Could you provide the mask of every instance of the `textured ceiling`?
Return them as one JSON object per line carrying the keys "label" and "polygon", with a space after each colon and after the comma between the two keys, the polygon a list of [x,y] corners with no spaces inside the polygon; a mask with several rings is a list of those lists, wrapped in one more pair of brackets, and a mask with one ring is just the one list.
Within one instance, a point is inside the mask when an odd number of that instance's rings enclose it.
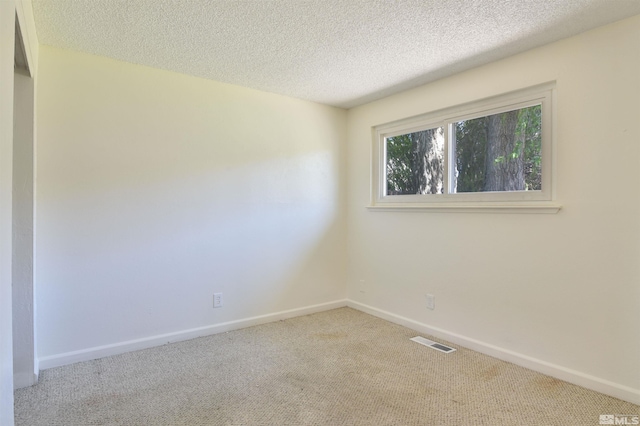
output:
{"label": "textured ceiling", "polygon": [[244,0],[32,0],[38,35],[40,43],[74,50],[342,107],[349,108],[602,25],[640,13],[640,0]]}

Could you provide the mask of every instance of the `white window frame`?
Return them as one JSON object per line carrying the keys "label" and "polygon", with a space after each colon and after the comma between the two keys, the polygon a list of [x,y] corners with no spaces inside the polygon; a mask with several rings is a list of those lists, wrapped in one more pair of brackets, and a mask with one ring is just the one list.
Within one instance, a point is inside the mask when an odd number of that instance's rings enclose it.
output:
{"label": "white window frame", "polygon": [[[554,137],[555,83],[552,82],[436,111],[405,119],[395,121],[373,127],[371,203],[369,209],[380,210],[400,209],[434,211],[516,212],[556,213],[561,207],[554,203],[554,170],[555,166]],[[541,171],[542,175],[541,190],[531,191],[508,191],[461,193],[451,193],[455,170],[453,140],[450,136],[453,124],[458,121],[472,119],[528,107],[542,104],[542,148]],[[443,127],[445,138],[444,158],[445,168],[443,194],[386,195],[386,138],[415,132],[436,127]]]}

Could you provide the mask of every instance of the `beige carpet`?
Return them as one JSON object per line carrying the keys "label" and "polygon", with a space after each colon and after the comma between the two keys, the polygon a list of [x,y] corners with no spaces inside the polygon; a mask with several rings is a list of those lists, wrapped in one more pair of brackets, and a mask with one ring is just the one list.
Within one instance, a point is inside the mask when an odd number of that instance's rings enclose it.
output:
{"label": "beige carpet", "polygon": [[410,341],[416,332],[349,308],[330,311],[160,347],[43,371],[38,385],[16,391],[16,426],[168,425],[598,425],[600,414],[640,414],[639,406],[572,385],[454,345],[459,351],[445,354]]}

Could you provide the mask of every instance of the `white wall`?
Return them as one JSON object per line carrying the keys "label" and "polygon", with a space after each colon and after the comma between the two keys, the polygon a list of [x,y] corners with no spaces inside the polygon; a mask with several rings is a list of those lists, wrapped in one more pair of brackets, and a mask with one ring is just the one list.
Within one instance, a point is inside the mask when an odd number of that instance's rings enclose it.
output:
{"label": "white wall", "polygon": [[14,136],[13,159],[13,247],[12,272],[13,326],[14,388],[30,386],[36,383],[38,374],[35,345],[33,266],[34,246],[34,109],[35,80],[31,77],[17,73],[14,77]]}
{"label": "white wall", "polygon": [[34,280],[33,271],[34,266],[35,210],[35,96],[37,89],[37,71],[39,47],[31,5],[30,1],[18,1],[16,5],[16,13],[21,33],[21,46],[27,62],[27,69],[18,69],[14,74],[14,125],[13,148],[13,238],[12,278],[13,356],[14,388],[30,386],[37,381],[39,367],[36,353]]}
{"label": "white wall", "polygon": [[[18,153],[19,163],[14,165],[14,116],[19,124],[18,144],[24,140],[22,130],[33,124],[33,114],[30,118],[23,113],[30,101],[33,112],[33,92],[35,88],[35,79],[16,75],[14,71],[14,38],[16,31],[16,17],[19,26],[21,44],[28,70],[35,73],[37,68],[38,45],[30,2],[26,0],[15,1],[5,0],[0,2],[0,425],[13,425],[14,352],[13,341],[13,330],[23,326],[19,318],[16,323],[13,317],[13,290],[22,283],[12,283],[12,271],[18,266],[28,269],[31,265],[31,260],[22,256],[23,251],[18,250],[18,257],[15,256],[12,234],[15,228],[14,205],[14,171],[22,178],[24,161],[29,162],[28,153],[22,152]],[[20,207],[28,203],[29,195],[19,191]],[[14,115],[14,80],[20,80],[16,82],[17,110]],[[31,91],[22,91],[25,86],[31,87]],[[33,351],[29,358],[34,361]],[[28,304],[33,307],[33,299]],[[34,368],[32,363],[30,370]]]}
{"label": "white wall", "polygon": [[[41,46],[38,89],[37,236],[36,268],[38,349],[43,368],[72,361],[74,353],[82,352],[84,358],[104,354],[104,346],[117,346],[162,335],[344,300],[346,275],[344,154],[347,112],[340,109],[98,57]],[[224,308],[212,309],[213,292],[224,294]]]}
{"label": "white wall", "polygon": [[[519,363],[640,403],[640,213],[638,186],[640,179],[640,78],[640,15],[400,94],[350,110],[348,116],[348,166],[349,296],[353,305]],[[556,215],[514,214],[375,212],[365,208],[369,203],[371,126],[554,80],[557,81],[557,202],[564,207]],[[426,309],[425,293],[436,295],[436,310]]]}
{"label": "white wall", "polygon": [[12,296],[11,285],[12,255],[12,173],[13,139],[13,82],[15,10],[15,5],[13,1],[0,1],[0,424],[13,425],[13,364],[12,331]]}

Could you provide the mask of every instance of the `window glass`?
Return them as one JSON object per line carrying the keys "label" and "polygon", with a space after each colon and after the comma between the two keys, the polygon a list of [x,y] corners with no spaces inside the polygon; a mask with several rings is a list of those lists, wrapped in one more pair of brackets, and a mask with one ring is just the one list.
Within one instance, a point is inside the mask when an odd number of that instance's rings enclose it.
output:
{"label": "window glass", "polygon": [[455,161],[455,174],[452,180],[452,193],[500,191],[520,191],[541,190],[542,176],[541,164],[542,154],[542,127],[541,104],[473,119],[463,120],[452,123],[452,132]]}
{"label": "window glass", "polygon": [[416,132],[398,135],[386,138],[386,195],[423,194],[443,194],[445,166],[444,161],[444,130],[441,126]]}

